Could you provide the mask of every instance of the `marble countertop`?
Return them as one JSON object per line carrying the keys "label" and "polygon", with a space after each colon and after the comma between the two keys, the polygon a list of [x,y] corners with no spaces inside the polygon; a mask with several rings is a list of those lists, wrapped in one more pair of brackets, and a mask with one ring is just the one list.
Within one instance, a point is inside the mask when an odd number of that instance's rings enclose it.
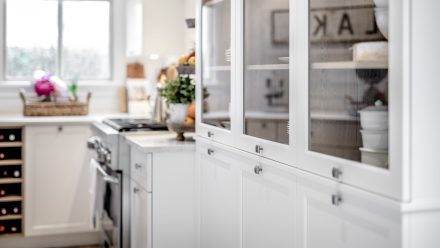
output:
{"label": "marble countertop", "polygon": [[195,150],[195,140],[194,138],[195,134],[191,133],[185,133],[186,141],[176,141],[176,133],[172,132],[151,132],[153,133],[135,134],[126,135],[126,141],[131,145],[136,147],[144,152],[161,152],[180,151],[184,151]]}
{"label": "marble countertop", "polygon": [[0,126],[11,125],[27,125],[36,124],[42,125],[47,124],[45,125],[56,124],[82,124],[91,123],[97,121],[101,121],[107,118],[119,118],[126,117],[129,115],[122,113],[113,113],[109,114],[90,115],[84,116],[50,116],[32,117],[20,115],[0,115]]}

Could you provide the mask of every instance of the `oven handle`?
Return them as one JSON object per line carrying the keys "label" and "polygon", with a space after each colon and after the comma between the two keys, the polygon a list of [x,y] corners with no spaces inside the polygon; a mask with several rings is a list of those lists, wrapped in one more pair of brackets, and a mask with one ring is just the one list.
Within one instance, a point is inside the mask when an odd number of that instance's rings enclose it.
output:
{"label": "oven handle", "polygon": [[109,175],[101,166],[97,166],[98,170],[103,176],[104,181],[115,184],[119,184],[119,179],[116,177]]}

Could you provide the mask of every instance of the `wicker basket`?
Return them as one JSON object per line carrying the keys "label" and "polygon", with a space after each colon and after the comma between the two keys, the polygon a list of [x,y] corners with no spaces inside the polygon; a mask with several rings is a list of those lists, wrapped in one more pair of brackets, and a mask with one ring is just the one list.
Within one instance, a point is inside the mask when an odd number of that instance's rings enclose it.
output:
{"label": "wicker basket", "polygon": [[26,97],[24,90],[20,90],[20,96],[22,100],[23,104],[23,115],[26,116],[79,116],[88,115],[90,98],[91,98],[91,94],[89,91],[87,94],[86,102],[51,102],[40,102],[33,100],[29,99],[29,97]]}

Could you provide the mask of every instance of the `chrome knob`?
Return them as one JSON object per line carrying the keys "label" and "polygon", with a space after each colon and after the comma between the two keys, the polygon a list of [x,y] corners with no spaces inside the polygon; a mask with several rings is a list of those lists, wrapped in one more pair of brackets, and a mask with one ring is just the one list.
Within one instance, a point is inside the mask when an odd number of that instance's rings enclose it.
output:
{"label": "chrome knob", "polygon": [[135,165],[135,169],[139,169],[138,170],[142,168],[142,165],[137,163]]}
{"label": "chrome knob", "polygon": [[254,167],[254,172],[255,174],[260,175],[261,174],[263,170],[262,166],[258,165]]}
{"label": "chrome knob", "polygon": [[102,144],[101,139],[95,136],[91,137],[87,140],[87,147],[92,150],[96,150],[102,146]]}
{"label": "chrome knob", "polygon": [[333,194],[335,195],[332,195],[331,199],[332,203],[333,204],[331,205],[338,206],[342,203],[342,196],[338,194]]}
{"label": "chrome knob", "polygon": [[332,177],[336,179],[341,179],[341,177],[343,173],[341,169],[337,168],[333,168],[332,171]]}
{"label": "chrome knob", "polygon": [[210,138],[212,138],[214,135],[214,133],[213,133],[209,131],[208,130],[207,136]]}
{"label": "chrome knob", "polygon": [[135,193],[135,194],[139,192],[140,190],[140,189],[135,187],[134,189],[133,187],[133,193]]}
{"label": "chrome knob", "polygon": [[214,150],[210,149],[207,150],[208,155],[213,155],[214,154]]}
{"label": "chrome knob", "polygon": [[255,152],[259,154],[263,151],[263,147],[259,145],[256,145],[255,148]]}

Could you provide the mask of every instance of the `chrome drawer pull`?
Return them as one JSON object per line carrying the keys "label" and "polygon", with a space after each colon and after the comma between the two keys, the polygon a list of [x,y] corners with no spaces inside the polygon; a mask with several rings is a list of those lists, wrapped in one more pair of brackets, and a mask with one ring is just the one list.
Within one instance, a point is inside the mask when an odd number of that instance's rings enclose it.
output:
{"label": "chrome drawer pull", "polygon": [[134,189],[133,187],[133,193],[135,193],[135,194],[139,192],[140,190],[140,189],[135,187]]}
{"label": "chrome drawer pull", "polygon": [[208,155],[213,155],[214,154],[214,150],[210,149],[207,150]]}
{"label": "chrome drawer pull", "polygon": [[254,167],[254,173],[258,175],[260,175],[261,174],[263,170],[262,166],[257,165],[257,166]]}
{"label": "chrome drawer pull", "polygon": [[142,165],[137,163],[135,165],[135,169],[139,169],[138,170],[142,168]]}
{"label": "chrome drawer pull", "polygon": [[332,177],[336,179],[341,179],[342,174],[343,174],[341,169],[337,168],[333,168],[332,171]]}
{"label": "chrome drawer pull", "polygon": [[259,154],[263,151],[263,147],[259,145],[256,145],[255,148],[255,152]]}
{"label": "chrome drawer pull", "polygon": [[337,206],[339,206],[342,202],[342,198],[339,194],[336,194],[332,195],[332,205]]}
{"label": "chrome drawer pull", "polygon": [[214,133],[213,133],[209,131],[208,130],[207,136],[210,138],[212,138],[214,135]]}

